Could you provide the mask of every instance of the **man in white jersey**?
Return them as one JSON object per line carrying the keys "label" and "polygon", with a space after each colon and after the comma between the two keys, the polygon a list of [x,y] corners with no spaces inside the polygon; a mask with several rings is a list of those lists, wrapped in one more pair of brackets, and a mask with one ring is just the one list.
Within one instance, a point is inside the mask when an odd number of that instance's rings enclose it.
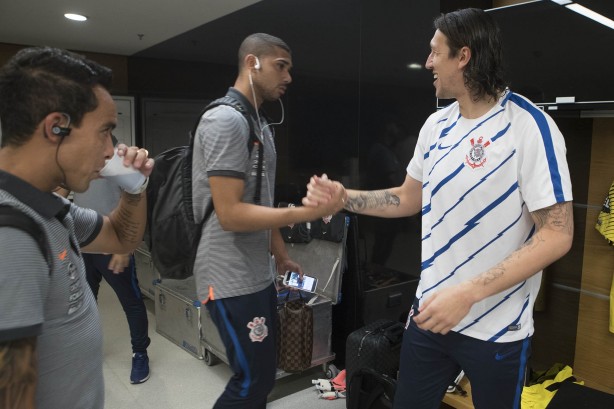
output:
{"label": "man in white jersey", "polygon": [[[533,305],[539,289],[542,269],[562,256],[570,249],[573,234],[572,195],[563,136],[551,118],[525,98],[510,91],[501,76],[502,59],[499,29],[491,16],[479,9],[465,9],[442,15],[434,21],[435,33],[430,43],[431,50],[425,67],[433,72],[436,97],[456,100],[453,104],[431,115],[422,127],[413,157],[408,166],[406,179],[401,186],[377,191],[347,190],[345,208],[356,213],[391,218],[422,213],[421,279],[406,327],[401,354],[399,382],[394,400],[394,408],[413,409],[438,408],[448,385],[462,368],[470,380],[474,405],[477,409],[518,408],[533,331]],[[314,206],[326,202],[330,194],[342,189],[341,185],[313,176],[304,204]]]}
{"label": "man in white jersey", "polygon": [[[52,192],[59,186],[77,192],[85,191],[114,153],[111,133],[117,123],[116,106],[110,94],[111,70],[74,53],[49,47],[22,49],[0,69],[0,118],[2,130],[2,146],[0,150],[0,206],[22,213],[38,226],[48,246],[44,255],[36,237],[19,228],[0,226],[0,384],[0,408],[74,409],[79,408],[102,409],[104,405],[101,326],[95,300],[86,280],[82,252],[125,253],[133,251],[142,240],[146,219],[145,183],[137,187],[124,188],[116,208],[107,216],[77,206]],[[120,144],[117,151],[125,166],[132,166],[148,177],[153,168],[153,159],[149,159],[146,150]]]}

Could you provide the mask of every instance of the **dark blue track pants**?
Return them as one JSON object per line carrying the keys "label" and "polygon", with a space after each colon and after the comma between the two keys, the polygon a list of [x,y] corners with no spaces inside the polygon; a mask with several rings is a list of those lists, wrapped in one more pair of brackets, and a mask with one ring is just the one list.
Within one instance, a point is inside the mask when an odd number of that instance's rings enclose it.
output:
{"label": "dark blue track pants", "polygon": [[234,373],[224,391],[215,404],[214,409],[228,408],[247,409],[265,409],[267,397],[274,385],[276,369],[276,342],[277,320],[276,303],[277,297],[275,288],[272,283],[269,287],[257,293],[215,300],[207,301],[206,306],[225,346],[227,359]]}
{"label": "dark blue track pants", "polygon": [[101,281],[103,277],[115,292],[123,308],[129,325],[132,348],[133,352],[145,352],[150,343],[150,339],[148,335],[148,323],[147,312],[138,283],[136,273],[134,256],[130,255],[130,261],[129,265],[122,273],[114,274],[113,271],[108,269],[109,262],[112,256],[105,254],[85,254],[84,252],[83,257],[86,269],[86,277],[89,285],[95,297],[97,297]]}
{"label": "dark blue track pants", "polygon": [[515,342],[501,343],[484,341],[453,332],[443,335],[421,330],[412,320],[404,333],[402,346],[399,377],[394,402],[394,409],[439,409],[447,388],[462,368],[470,381],[474,406],[478,409],[519,409],[522,390],[524,384],[527,361],[531,349],[530,338]]}

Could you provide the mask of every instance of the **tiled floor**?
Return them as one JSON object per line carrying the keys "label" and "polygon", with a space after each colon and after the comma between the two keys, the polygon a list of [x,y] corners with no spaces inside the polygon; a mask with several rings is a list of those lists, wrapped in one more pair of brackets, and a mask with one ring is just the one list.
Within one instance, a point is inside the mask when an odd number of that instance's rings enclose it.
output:
{"label": "tiled floor", "polygon": [[[104,345],[104,369],[106,396],[106,409],[196,409],[211,408],[232,374],[228,366],[222,363],[209,367],[201,360],[195,358],[156,332],[153,302],[146,298],[149,321],[149,335],[152,341],[148,351],[150,359],[151,375],[149,380],[139,385],[130,384],[129,379],[131,364],[131,350],[128,325],[121,307],[112,289],[103,281],[100,289],[98,302],[103,327]],[[288,395],[311,387],[311,379],[325,377],[320,368],[315,368],[300,375],[287,376],[278,380],[268,400],[273,401]],[[318,400],[314,391],[313,404],[324,404],[329,408],[345,408],[345,402]],[[268,405],[272,408],[282,409],[285,405],[279,402]]]}

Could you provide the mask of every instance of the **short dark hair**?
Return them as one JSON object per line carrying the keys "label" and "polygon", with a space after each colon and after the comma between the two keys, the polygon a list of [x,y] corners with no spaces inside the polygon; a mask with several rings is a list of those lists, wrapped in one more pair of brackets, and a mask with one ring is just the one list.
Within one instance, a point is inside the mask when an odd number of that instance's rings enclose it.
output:
{"label": "short dark hair", "polygon": [[503,57],[501,35],[499,27],[492,16],[481,9],[467,8],[441,15],[434,20],[434,26],[447,37],[447,41],[450,48],[450,57],[455,57],[463,46],[467,46],[471,51],[471,58],[464,72],[465,85],[469,88],[473,98],[477,100],[487,95],[497,98],[500,92],[506,88],[507,84],[503,77]]}
{"label": "short dark hair", "polygon": [[97,86],[110,90],[112,79],[112,70],[77,54],[65,50],[48,47],[32,47],[19,50],[0,70],[0,118],[2,133],[2,146],[13,145],[18,146],[23,144],[31,137],[39,123],[51,112],[63,112],[69,115],[72,124],[79,126],[85,113],[95,110],[99,104],[93,89]]}
{"label": "short dark hair", "polygon": [[238,57],[239,69],[243,65],[245,56],[249,54],[253,54],[257,56],[264,56],[273,53],[275,46],[285,50],[291,55],[291,51],[289,47],[284,41],[277,37],[264,33],[255,33],[246,37],[239,48]]}

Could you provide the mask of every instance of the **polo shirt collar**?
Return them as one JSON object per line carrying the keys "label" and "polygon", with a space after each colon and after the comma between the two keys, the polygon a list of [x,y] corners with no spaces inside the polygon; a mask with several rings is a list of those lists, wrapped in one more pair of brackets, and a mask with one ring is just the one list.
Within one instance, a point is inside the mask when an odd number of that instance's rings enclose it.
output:
{"label": "polo shirt collar", "polygon": [[255,108],[243,94],[234,87],[229,87],[226,95],[231,97],[239,101],[247,110],[249,114],[252,118],[256,118],[257,116]]}
{"label": "polo shirt collar", "polygon": [[28,206],[45,218],[50,218],[65,215],[67,204],[58,196],[50,192],[44,192],[39,190],[25,181],[7,172],[0,170],[0,189],[9,193],[21,202]]}

